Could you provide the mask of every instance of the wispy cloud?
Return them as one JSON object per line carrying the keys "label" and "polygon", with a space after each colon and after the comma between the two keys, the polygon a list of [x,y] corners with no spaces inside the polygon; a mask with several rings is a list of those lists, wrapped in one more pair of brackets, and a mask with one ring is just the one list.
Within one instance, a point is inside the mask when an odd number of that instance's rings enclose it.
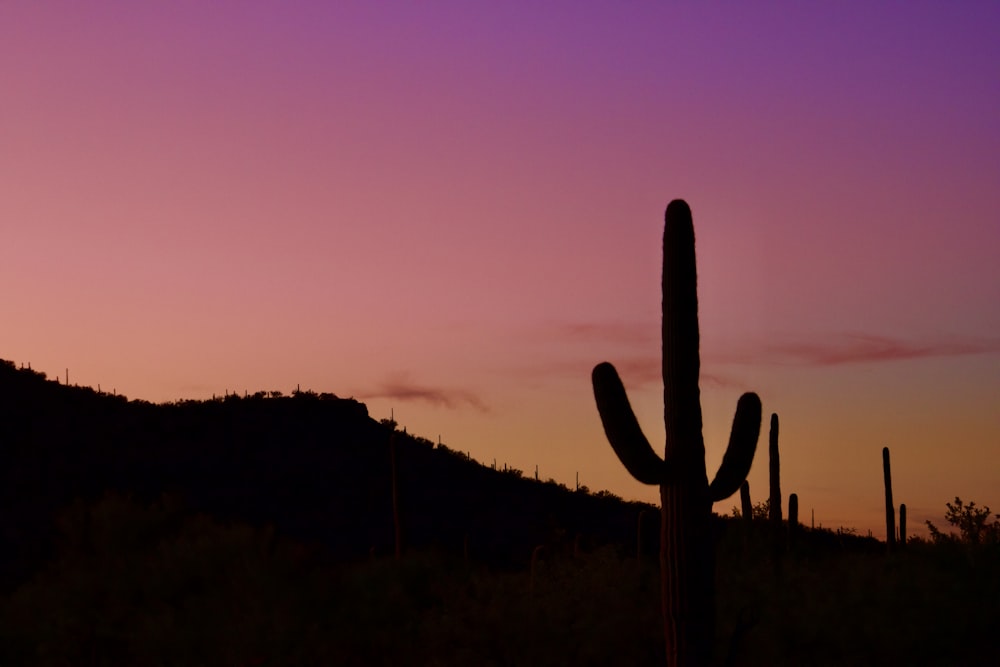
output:
{"label": "wispy cloud", "polygon": [[[614,365],[626,387],[637,388],[652,384],[662,384],[662,372],[661,361],[658,356],[636,356],[625,358],[609,356],[605,358],[589,357],[585,360],[565,360],[511,369],[519,375],[536,378],[553,377],[573,377],[589,382],[593,367],[603,361],[609,361]],[[746,390],[747,384],[729,375],[705,371],[703,366],[700,376],[701,386],[730,387]]]}
{"label": "wispy cloud", "polygon": [[[598,362],[607,361],[613,363],[626,386],[634,387],[662,383],[662,362],[659,352],[660,322],[576,322],[550,325],[539,337],[547,343],[557,343],[563,346],[567,343],[585,343],[588,350],[601,349],[602,354],[594,355],[588,352],[586,358],[570,358],[534,366],[523,373],[539,376],[576,376],[589,378],[590,372]],[[714,371],[705,372],[704,355],[700,380],[703,386],[732,387],[746,390],[746,383],[731,376]],[[622,351],[628,349],[637,351],[623,355]]]}
{"label": "wispy cloud", "polygon": [[891,337],[860,333],[842,333],[808,340],[798,340],[792,339],[755,346],[751,345],[735,351],[728,351],[719,355],[717,361],[724,363],[801,365],[808,366],[832,366],[856,363],[877,363],[926,358],[962,356],[1000,352],[1000,340],[965,339],[953,338],[918,342]]}
{"label": "wispy cloud", "polygon": [[[984,339],[953,337],[917,340],[859,332],[843,332],[805,337],[790,337],[768,340],[751,340],[729,345],[717,339],[702,340],[701,350],[702,366],[700,379],[703,386],[727,387],[747,390],[748,383],[740,378],[740,373],[726,373],[726,367],[746,365],[829,367],[847,364],[870,364],[930,358],[967,356],[1000,352],[1000,339]],[[607,361],[613,363],[627,386],[637,387],[661,382],[661,361],[658,342],[660,334],[658,326],[648,323],[590,322],[555,324],[535,334],[537,340],[560,345],[550,362],[533,365],[530,369],[507,369],[532,377],[588,377],[596,362]],[[586,356],[581,356],[580,349],[587,349]],[[584,343],[582,348],[568,343]]]}
{"label": "wispy cloud", "polygon": [[[765,341],[751,341],[732,346],[722,344],[714,340],[702,341],[702,363],[717,364],[776,364],[822,366],[831,366],[854,363],[875,363],[924,358],[964,356],[1000,352],[1000,338],[941,337],[919,340],[861,332],[836,332],[825,335],[815,335],[808,338],[794,337]],[[646,348],[660,339],[659,323],[637,322],[590,322],[585,323],[564,323],[550,328],[550,334],[553,339],[569,342],[605,343]],[[626,363],[641,372],[651,367],[657,378],[659,373],[659,359],[650,363],[642,359]]]}
{"label": "wispy cloud", "polygon": [[404,402],[422,402],[441,407],[453,409],[465,406],[471,407],[481,412],[490,412],[489,407],[477,394],[469,390],[449,388],[434,387],[414,382],[405,377],[399,377],[385,380],[373,390],[359,393],[359,398],[363,399],[380,398],[387,398]]}

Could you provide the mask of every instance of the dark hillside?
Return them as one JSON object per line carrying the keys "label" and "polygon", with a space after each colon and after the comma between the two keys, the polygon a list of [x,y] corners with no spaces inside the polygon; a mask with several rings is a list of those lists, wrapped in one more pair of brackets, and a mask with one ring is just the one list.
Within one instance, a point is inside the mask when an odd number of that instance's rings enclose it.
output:
{"label": "dark hillside", "polygon": [[[267,393],[156,405],[47,380],[43,374],[0,361],[0,517],[0,580],[5,587],[21,580],[50,551],[54,516],[77,498],[92,502],[111,490],[149,502],[164,493],[177,495],[188,508],[226,520],[275,525],[281,534],[322,545],[337,559],[357,559],[375,553],[392,553],[394,546],[389,440],[395,426],[373,420],[362,403],[328,394],[298,391],[287,397],[271,397]],[[560,485],[525,479],[516,471],[496,471],[427,440],[396,431],[399,499],[405,548],[438,547],[498,566],[525,565],[536,544],[570,545],[578,534],[587,543],[634,543],[636,515],[644,506],[604,495],[573,492]]]}

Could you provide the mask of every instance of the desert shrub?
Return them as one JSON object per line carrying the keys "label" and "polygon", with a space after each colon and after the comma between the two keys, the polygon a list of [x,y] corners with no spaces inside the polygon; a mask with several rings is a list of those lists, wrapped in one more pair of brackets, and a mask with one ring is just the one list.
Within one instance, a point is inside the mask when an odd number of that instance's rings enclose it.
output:
{"label": "desert shrub", "polygon": [[946,503],[947,510],[945,517],[949,524],[958,529],[958,534],[941,532],[930,520],[926,521],[933,542],[938,544],[956,541],[972,547],[987,545],[1000,545],[1000,515],[994,515],[991,522],[991,509],[987,506],[977,507],[975,502],[965,503],[957,496],[953,503]]}

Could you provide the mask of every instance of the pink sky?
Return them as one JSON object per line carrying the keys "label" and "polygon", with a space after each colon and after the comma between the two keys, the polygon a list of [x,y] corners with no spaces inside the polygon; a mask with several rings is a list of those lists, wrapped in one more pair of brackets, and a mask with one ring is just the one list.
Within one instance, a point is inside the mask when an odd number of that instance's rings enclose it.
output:
{"label": "pink sky", "polygon": [[[2,232],[0,357],[82,383],[153,401],[300,386],[363,399],[376,419],[393,414],[413,433],[540,475],[648,501],[657,494],[630,479],[605,441],[589,385],[590,369],[603,359],[617,364],[649,440],[663,442],[658,336],[661,216],[669,199],[685,198],[694,211],[700,278],[703,401],[709,469],[719,464],[738,394],[753,389],[782,421],[783,492],[798,492],[802,515],[828,527],[852,526],[884,537],[880,448],[892,449],[895,501],[907,503],[914,531],[956,495],[1000,510],[1000,47],[997,3],[854,3],[775,3],[695,7],[661,3],[508,2],[489,10],[464,2],[395,3],[5,2],[0,5],[0,228]],[[750,482],[760,500],[767,485],[766,421]]]}

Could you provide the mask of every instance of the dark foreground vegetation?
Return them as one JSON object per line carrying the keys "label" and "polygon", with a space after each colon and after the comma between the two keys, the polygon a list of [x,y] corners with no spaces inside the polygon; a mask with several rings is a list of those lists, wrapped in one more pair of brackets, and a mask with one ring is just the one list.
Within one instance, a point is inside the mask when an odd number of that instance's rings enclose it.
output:
{"label": "dark foreground vegetation", "polygon": [[[398,520],[404,548],[396,559],[390,437],[395,425],[375,422],[359,402],[306,392],[279,398],[263,395],[159,406],[62,385],[4,361],[0,376],[0,665],[654,665],[664,663],[657,562],[658,518],[655,508],[496,471],[420,438],[396,434]],[[992,541],[943,538],[933,543],[911,542],[887,556],[885,544],[844,532],[799,528],[776,539],[774,523],[719,517],[712,524],[717,563],[718,627],[712,658],[720,665],[995,665],[1000,654],[994,629],[1000,608],[1000,551]]]}

